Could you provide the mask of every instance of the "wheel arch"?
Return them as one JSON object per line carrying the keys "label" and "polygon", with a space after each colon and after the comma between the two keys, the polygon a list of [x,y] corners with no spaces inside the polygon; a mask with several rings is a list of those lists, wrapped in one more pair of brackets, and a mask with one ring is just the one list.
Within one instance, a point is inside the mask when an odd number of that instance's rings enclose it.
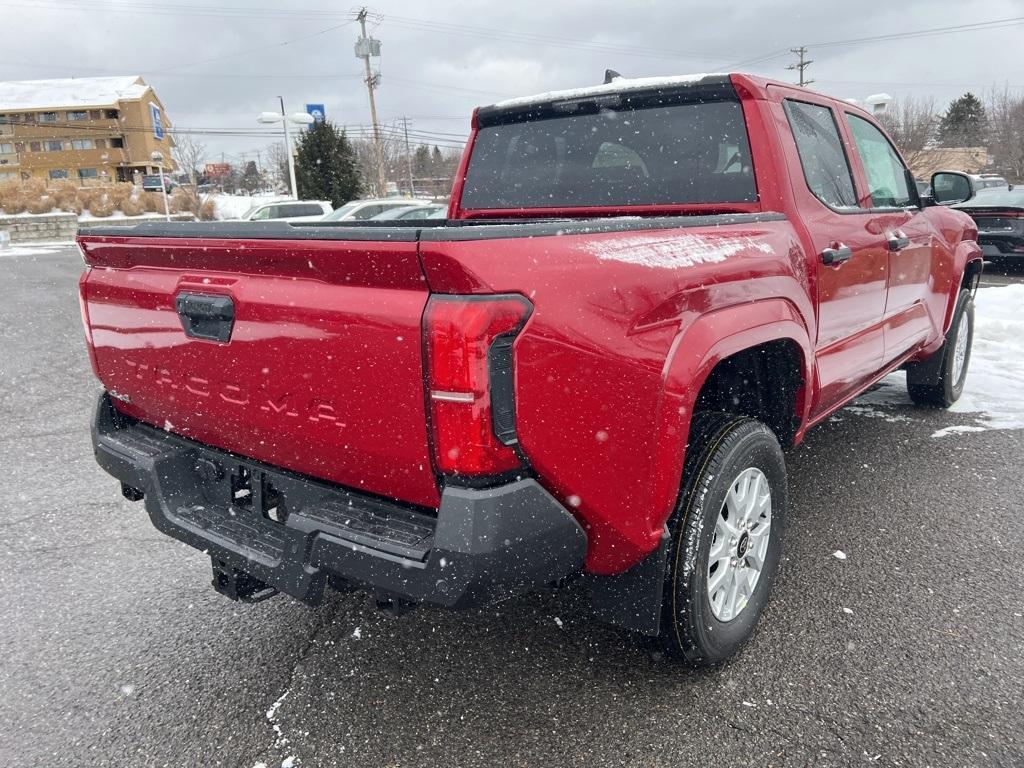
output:
{"label": "wheel arch", "polygon": [[983,255],[975,241],[962,241],[956,249],[954,261],[956,279],[950,287],[949,295],[947,298],[942,333],[946,334],[951,326],[954,312],[960,291],[965,289],[971,290],[972,294],[976,291],[983,271]]}
{"label": "wheel arch", "polygon": [[[719,387],[725,370],[734,375],[749,370],[748,365],[762,355],[784,363],[770,372],[775,376],[770,385],[791,389],[791,412],[776,415],[774,430],[782,445],[792,445],[799,441],[807,420],[809,404],[808,387],[813,375],[813,353],[809,333],[797,309],[786,299],[766,299],[719,310],[701,316],[676,337],[663,372],[664,386],[659,410],[652,490],[651,509],[656,511],[654,521],[660,529],[674,508],[679,492],[692,415],[697,406],[709,402],[708,387]],[[764,414],[748,407],[740,407],[736,413],[762,418]],[[740,406],[750,404],[740,396]],[[764,391],[758,389],[762,404]]]}

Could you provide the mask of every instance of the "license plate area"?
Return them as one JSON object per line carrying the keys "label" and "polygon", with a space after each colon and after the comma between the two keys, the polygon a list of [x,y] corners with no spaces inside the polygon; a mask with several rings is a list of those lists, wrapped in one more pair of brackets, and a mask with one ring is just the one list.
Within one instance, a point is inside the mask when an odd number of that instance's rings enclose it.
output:
{"label": "license plate area", "polygon": [[280,524],[285,524],[288,514],[284,495],[275,485],[268,473],[243,465],[238,465],[232,471],[230,477],[228,502],[231,506],[245,510],[251,510],[268,520]]}

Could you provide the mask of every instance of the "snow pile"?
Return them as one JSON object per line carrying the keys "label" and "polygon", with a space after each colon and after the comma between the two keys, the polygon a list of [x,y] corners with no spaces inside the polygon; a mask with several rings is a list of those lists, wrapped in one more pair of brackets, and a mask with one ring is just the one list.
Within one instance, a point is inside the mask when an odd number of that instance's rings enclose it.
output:
{"label": "snow pile", "polygon": [[602,260],[610,260],[650,267],[673,269],[708,263],[718,263],[742,252],[755,252],[769,255],[774,252],[771,245],[748,236],[740,236],[711,234],[695,235],[691,234],[666,236],[660,234],[610,238],[583,244],[586,251]]}
{"label": "snow pile", "polygon": [[[975,300],[975,328],[970,362],[963,396],[950,410],[959,413],[978,414],[975,427],[948,428],[935,433],[936,437],[985,429],[1024,429],[1024,314],[1020,311],[1024,303],[1024,284],[1014,284],[1006,286],[980,289]],[[859,398],[858,404],[900,405],[911,403],[905,387],[905,374],[897,373],[885,378],[880,388]]]}

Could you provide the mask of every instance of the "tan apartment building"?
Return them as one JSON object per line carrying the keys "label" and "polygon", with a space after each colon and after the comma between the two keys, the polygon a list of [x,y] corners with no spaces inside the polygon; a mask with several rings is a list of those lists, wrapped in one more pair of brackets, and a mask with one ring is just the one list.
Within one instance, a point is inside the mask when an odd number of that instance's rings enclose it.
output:
{"label": "tan apartment building", "polygon": [[66,179],[84,186],[126,181],[137,181],[141,175],[158,172],[150,156],[155,151],[162,152],[165,172],[173,170],[171,127],[162,103],[150,86],[137,76],[0,82],[0,179],[40,179],[48,183]]}

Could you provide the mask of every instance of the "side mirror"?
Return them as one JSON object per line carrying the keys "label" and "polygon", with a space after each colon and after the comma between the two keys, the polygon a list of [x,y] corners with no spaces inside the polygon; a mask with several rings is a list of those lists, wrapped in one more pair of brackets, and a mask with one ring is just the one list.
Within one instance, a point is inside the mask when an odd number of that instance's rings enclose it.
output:
{"label": "side mirror", "polygon": [[937,205],[955,205],[971,199],[974,195],[974,190],[970,179],[966,174],[952,171],[941,171],[932,175],[931,179],[932,199]]}

